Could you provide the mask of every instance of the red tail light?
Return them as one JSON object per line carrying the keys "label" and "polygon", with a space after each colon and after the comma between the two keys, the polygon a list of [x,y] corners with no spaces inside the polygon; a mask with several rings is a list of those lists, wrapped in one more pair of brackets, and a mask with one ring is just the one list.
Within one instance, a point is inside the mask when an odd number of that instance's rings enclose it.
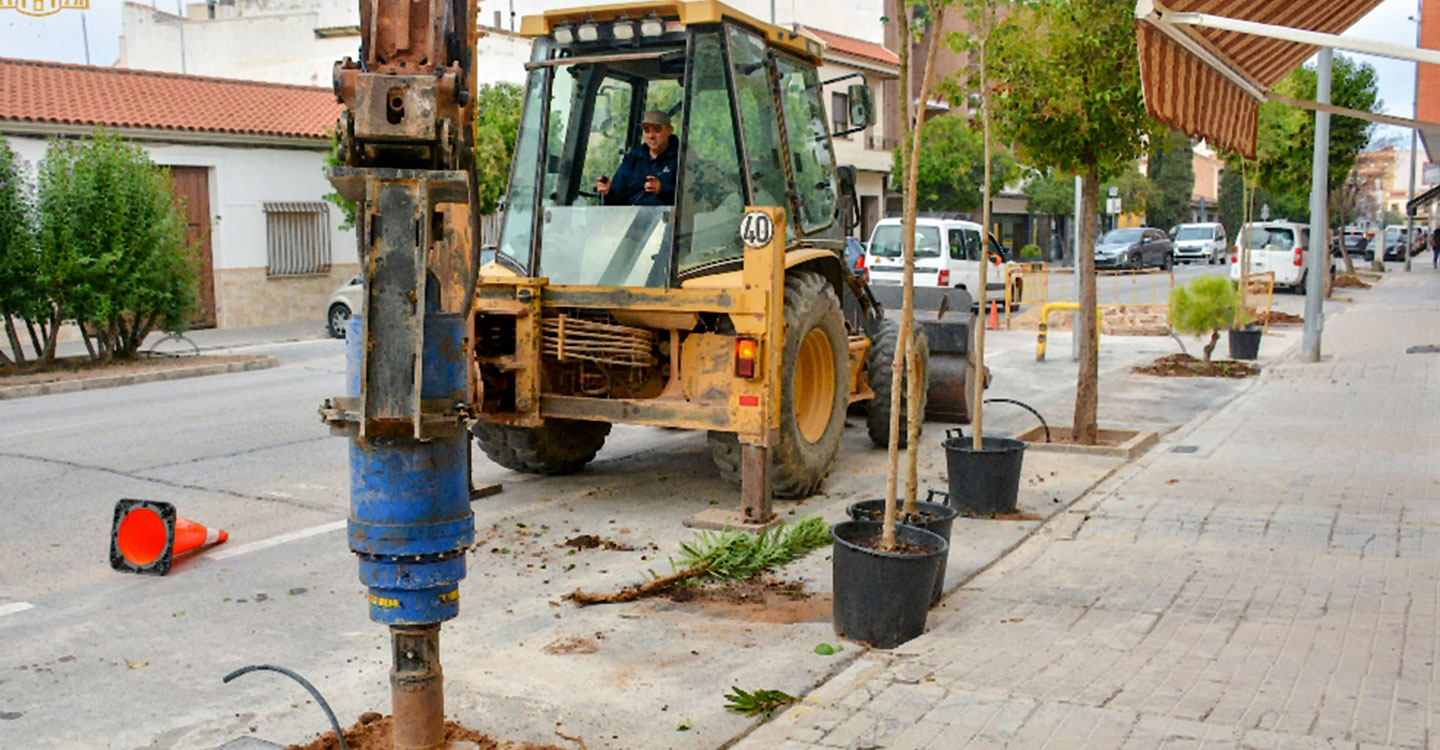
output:
{"label": "red tail light", "polygon": [[950,282],[950,276],[949,269],[941,269],[938,274],[937,285],[941,287],[948,287]]}
{"label": "red tail light", "polygon": [[1294,252],[1294,257],[1293,262],[1295,267],[1301,267],[1303,264],[1303,260],[1302,249],[1297,247]]}
{"label": "red tail light", "polygon": [[1231,264],[1238,264],[1239,259],[1240,249],[1238,245],[1232,249]]}
{"label": "red tail light", "polygon": [[758,355],[758,341],[752,338],[741,337],[736,339],[735,373],[737,377],[748,378],[755,378],[757,373],[756,363]]}

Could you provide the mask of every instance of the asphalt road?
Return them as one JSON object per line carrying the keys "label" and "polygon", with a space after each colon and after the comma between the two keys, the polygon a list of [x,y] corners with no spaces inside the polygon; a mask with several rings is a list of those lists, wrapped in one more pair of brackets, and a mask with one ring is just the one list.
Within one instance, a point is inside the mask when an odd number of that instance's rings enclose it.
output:
{"label": "asphalt road", "polygon": [[[0,748],[210,750],[242,735],[297,742],[325,729],[323,718],[299,687],[274,674],[253,674],[223,685],[221,676],[246,664],[273,663],[295,669],[322,689],[343,721],[388,705],[390,655],[384,629],[371,623],[343,530],[348,507],[347,441],[331,436],[314,411],[323,398],[339,393],[344,367],[343,342],[311,339],[242,350],[279,356],[282,366],[267,370],[0,402],[0,508],[0,635],[10,647],[0,654]],[[634,582],[647,569],[668,573],[667,558],[693,536],[679,519],[712,506],[734,507],[737,493],[718,479],[701,433],[617,425],[597,460],[581,475],[549,478],[513,474],[475,455],[475,482],[503,481],[504,494],[474,504],[478,541],[462,591],[462,616],[445,626],[442,642],[450,709],[500,737],[554,743],[556,733],[587,737],[590,749],[719,747],[753,722],[723,711],[717,696],[733,684],[803,692],[838,667],[811,648],[834,637],[825,600],[796,609],[785,622],[736,619],[668,606],[577,610],[559,599],[576,586],[599,591]],[[1105,337],[1101,348],[1101,419],[1163,431],[1226,399],[1243,386],[1235,382],[1179,383],[1129,376],[1130,365],[1176,349],[1168,338]],[[117,573],[107,563],[114,501],[129,497],[174,502],[181,516],[229,531],[230,541],[158,578]],[[1075,375],[1066,340],[1056,340],[1050,362],[1033,362],[1034,333],[998,330],[986,338],[996,379],[988,395],[1024,399],[1058,423],[1068,419]],[[884,451],[871,447],[858,420],[853,420],[823,496],[789,506],[799,517],[819,512],[836,521],[847,502],[883,491]],[[952,553],[952,568],[979,570],[1023,533],[977,522],[973,538]],[[998,404],[986,410],[991,434],[1015,433],[1035,423],[1022,409]],[[920,469],[930,482],[943,474],[942,425],[929,424]],[[632,543],[629,551],[566,551],[557,542],[579,532]],[[588,660],[567,660],[541,648],[579,638],[602,649]],[[828,559],[816,554],[786,576],[828,586]],[[1280,351],[1288,334],[1276,333],[1261,351]],[[695,728],[677,734],[676,723],[692,718]]]}

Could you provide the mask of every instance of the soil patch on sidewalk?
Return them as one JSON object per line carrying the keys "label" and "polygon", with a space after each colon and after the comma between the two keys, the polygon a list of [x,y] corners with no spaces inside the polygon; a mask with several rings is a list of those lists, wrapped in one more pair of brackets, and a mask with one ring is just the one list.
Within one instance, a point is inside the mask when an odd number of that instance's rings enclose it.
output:
{"label": "soil patch on sidewalk", "polygon": [[1187,354],[1179,353],[1160,357],[1150,364],[1133,368],[1133,372],[1162,377],[1216,377],[1237,379],[1255,376],[1259,373],[1259,368],[1247,363],[1228,360],[1213,360],[1207,365],[1201,360]]}
{"label": "soil patch on sidewalk", "polygon": [[1335,288],[1350,288],[1369,289],[1372,285],[1362,280],[1355,275],[1345,274],[1335,276],[1332,286]]}
{"label": "soil patch on sidewalk", "polygon": [[1267,313],[1252,311],[1251,317],[1254,324],[1259,326],[1276,325],[1300,325],[1304,323],[1304,318],[1300,316],[1274,310],[1272,310]]}
{"label": "soil patch on sidewalk", "polygon": [[[393,750],[393,717],[371,712],[362,715],[354,725],[344,731],[345,744],[348,750]],[[479,750],[574,750],[575,746],[568,748],[552,745],[517,744],[497,741],[483,734],[462,726],[452,721],[445,721],[445,741],[450,742],[468,741]],[[339,750],[340,746],[335,733],[330,731],[303,745],[290,745],[285,750]],[[577,747],[585,747],[582,741]]]}

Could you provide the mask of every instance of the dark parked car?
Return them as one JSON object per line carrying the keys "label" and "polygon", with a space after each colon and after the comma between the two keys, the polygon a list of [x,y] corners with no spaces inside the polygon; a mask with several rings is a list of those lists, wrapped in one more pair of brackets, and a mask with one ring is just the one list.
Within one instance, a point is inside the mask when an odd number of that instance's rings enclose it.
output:
{"label": "dark parked car", "polygon": [[1095,264],[1097,268],[1123,268],[1138,269],[1153,266],[1168,270],[1174,265],[1174,243],[1163,230],[1147,227],[1113,229],[1098,240],[1095,247]]}
{"label": "dark parked car", "polygon": [[[1367,261],[1373,259],[1373,252],[1369,248],[1369,241],[1361,229],[1347,227],[1342,234],[1346,253],[1354,260],[1363,259]],[[1341,257],[1340,242],[1342,238],[1338,237],[1332,244],[1331,252],[1333,257]]]}

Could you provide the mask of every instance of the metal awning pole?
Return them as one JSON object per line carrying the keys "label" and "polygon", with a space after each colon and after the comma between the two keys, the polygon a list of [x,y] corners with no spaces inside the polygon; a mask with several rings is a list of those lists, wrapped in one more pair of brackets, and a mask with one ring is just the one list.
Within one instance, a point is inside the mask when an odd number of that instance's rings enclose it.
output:
{"label": "metal awning pole", "polygon": [[[1321,354],[1321,333],[1323,329],[1323,299],[1325,287],[1329,280],[1330,258],[1327,241],[1328,205],[1329,112],[1315,111],[1315,138],[1312,162],[1312,180],[1309,252],[1309,268],[1307,273],[1306,298],[1302,347],[1302,358],[1308,362],[1319,362]],[[1321,49],[1317,57],[1317,101],[1323,104],[1330,103],[1332,50],[1327,47]]]}

